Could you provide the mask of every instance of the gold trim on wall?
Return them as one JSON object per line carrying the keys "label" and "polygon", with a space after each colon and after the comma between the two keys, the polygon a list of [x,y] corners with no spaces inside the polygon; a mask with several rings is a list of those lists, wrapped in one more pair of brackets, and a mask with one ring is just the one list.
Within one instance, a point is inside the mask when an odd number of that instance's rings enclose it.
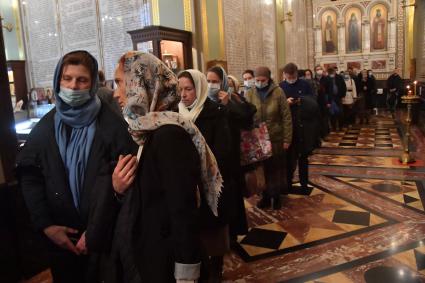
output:
{"label": "gold trim on wall", "polygon": [[191,0],[183,0],[184,16],[184,27],[186,31],[192,31],[192,17],[191,4]]}
{"label": "gold trim on wall", "polygon": [[152,19],[153,25],[160,25],[160,21],[159,6],[159,0],[151,0],[152,6]]}
{"label": "gold trim on wall", "polygon": [[202,0],[201,6],[202,22],[202,28],[203,46],[204,60],[207,61],[209,61],[209,49],[208,30],[208,22],[207,13],[206,0]]}
{"label": "gold trim on wall", "polygon": [[224,29],[223,10],[223,5],[222,0],[218,0],[218,13],[219,29],[220,47],[220,56],[221,58],[225,58],[225,48]]}
{"label": "gold trim on wall", "polygon": [[[100,69],[101,69],[105,72],[104,52],[103,40],[102,25],[100,14],[100,7],[99,0],[95,0],[96,15],[97,23],[97,27],[98,45],[100,65]],[[107,75],[106,73],[105,76]]]}
{"label": "gold trim on wall", "polygon": [[[415,6],[410,6],[412,7],[406,7],[406,27],[405,31],[406,35],[405,48],[405,57],[404,66],[407,77],[413,78],[410,77],[414,74],[411,73],[411,61],[414,57],[413,49],[414,43],[414,24]],[[414,3],[414,1],[408,1],[409,5],[410,4]]]}
{"label": "gold trim on wall", "polygon": [[19,59],[21,60],[25,60],[25,50],[22,38],[22,31],[20,21],[21,23],[19,11],[19,7],[18,0],[14,0],[12,7],[15,20],[16,31],[16,35],[18,47]]}

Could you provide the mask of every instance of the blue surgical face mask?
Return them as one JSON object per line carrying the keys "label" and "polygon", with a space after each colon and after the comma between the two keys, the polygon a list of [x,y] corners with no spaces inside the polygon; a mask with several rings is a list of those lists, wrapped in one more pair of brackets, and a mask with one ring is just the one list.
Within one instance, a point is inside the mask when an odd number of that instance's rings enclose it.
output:
{"label": "blue surgical face mask", "polygon": [[91,99],[90,90],[91,89],[79,90],[75,90],[63,87],[60,87],[60,91],[58,95],[65,103],[72,107],[77,107],[82,105],[86,103],[87,101]]}
{"label": "blue surgical face mask", "polygon": [[208,97],[214,101],[218,102],[218,94],[220,91],[220,84],[216,83],[208,83]]}
{"label": "blue surgical face mask", "polygon": [[228,93],[231,94],[233,94],[235,91],[234,87],[229,87],[228,89]]}
{"label": "blue surgical face mask", "polygon": [[287,84],[291,84],[291,85],[296,83],[297,81],[297,79],[289,80],[288,78],[286,81],[289,83]]}
{"label": "blue surgical face mask", "polygon": [[268,86],[268,82],[263,82],[257,81],[256,80],[255,85],[258,89],[263,89]]}

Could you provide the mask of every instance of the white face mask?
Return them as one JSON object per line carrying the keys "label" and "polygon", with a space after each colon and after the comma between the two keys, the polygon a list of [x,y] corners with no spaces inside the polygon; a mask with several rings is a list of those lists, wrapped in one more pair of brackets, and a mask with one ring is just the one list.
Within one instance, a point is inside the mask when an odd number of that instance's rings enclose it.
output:
{"label": "white face mask", "polygon": [[322,76],[323,74],[323,70],[317,70],[316,74],[317,72],[317,75]]}
{"label": "white face mask", "polygon": [[208,83],[208,97],[214,101],[218,102],[218,94],[220,90],[220,84],[218,83]]}
{"label": "white face mask", "polygon": [[208,89],[215,90],[219,90],[220,88],[220,84],[218,83],[208,83]]}
{"label": "white face mask", "polygon": [[228,93],[231,94],[233,94],[235,91],[234,87],[229,87],[228,89]]}
{"label": "white face mask", "polygon": [[297,79],[293,79],[293,80],[286,79],[287,82],[292,85],[292,84],[296,83]]}
{"label": "white face mask", "polygon": [[244,86],[248,88],[253,88],[251,87],[255,86],[255,80],[253,79],[248,79],[250,80],[245,80],[244,82]]}

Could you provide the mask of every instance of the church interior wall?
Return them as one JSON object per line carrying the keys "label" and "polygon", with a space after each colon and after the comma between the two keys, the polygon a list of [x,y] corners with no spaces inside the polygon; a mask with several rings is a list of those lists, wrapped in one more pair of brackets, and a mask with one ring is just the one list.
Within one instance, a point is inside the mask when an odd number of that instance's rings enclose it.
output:
{"label": "church interior wall", "polygon": [[372,69],[378,79],[385,79],[395,67],[403,68],[403,64],[397,57],[397,53],[404,53],[403,36],[400,37],[398,22],[403,15],[399,13],[400,5],[398,1],[380,0],[373,1],[349,0],[342,0],[337,3],[323,0],[313,0],[315,41],[315,63],[327,67],[336,66],[341,70],[345,70],[350,66],[359,69]]}

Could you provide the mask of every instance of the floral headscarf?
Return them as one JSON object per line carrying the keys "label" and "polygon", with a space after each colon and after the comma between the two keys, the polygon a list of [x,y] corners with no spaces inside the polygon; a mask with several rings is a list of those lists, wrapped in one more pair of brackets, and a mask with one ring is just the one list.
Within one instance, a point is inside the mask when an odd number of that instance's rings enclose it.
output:
{"label": "floral headscarf", "polygon": [[134,141],[142,147],[145,141],[145,136],[147,132],[153,131],[165,125],[176,125],[182,127],[191,137],[200,157],[201,165],[201,176],[203,187],[207,202],[214,215],[218,216],[218,200],[223,182],[222,176],[219,171],[215,157],[210,149],[201,133],[192,121],[185,119],[180,113],[169,111],[176,109],[179,102],[180,98],[177,92],[177,78],[173,72],[161,61],[156,57],[150,54],[141,52],[130,51],[122,57],[123,63],[127,99],[127,103],[123,111],[124,116],[129,125],[129,131],[132,136]]}

